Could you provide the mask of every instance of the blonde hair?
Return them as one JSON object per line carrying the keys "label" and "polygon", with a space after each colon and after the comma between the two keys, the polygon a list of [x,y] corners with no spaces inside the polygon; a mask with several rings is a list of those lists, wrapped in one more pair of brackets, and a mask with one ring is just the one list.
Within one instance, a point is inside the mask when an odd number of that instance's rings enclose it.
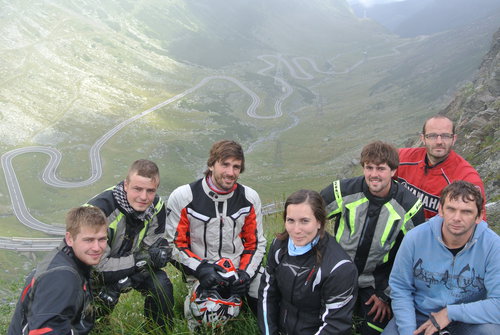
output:
{"label": "blonde hair", "polygon": [[66,222],[66,231],[74,238],[79,234],[82,226],[94,227],[96,230],[101,227],[107,225],[107,220],[104,214],[100,208],[91,206],[81,206],[70,209],[66,215],[65,224]]}

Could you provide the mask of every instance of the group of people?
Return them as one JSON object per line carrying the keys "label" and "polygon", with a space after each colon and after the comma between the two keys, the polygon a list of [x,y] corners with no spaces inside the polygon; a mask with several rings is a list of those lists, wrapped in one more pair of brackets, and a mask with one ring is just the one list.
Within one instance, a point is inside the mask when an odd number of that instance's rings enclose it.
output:
{"label": "group of people", "polygon": [[261,334],[352,334],[354,321],[361,335],[461,334],[500,334],[500,238],[486,223],[484,187],[477,172],[452,149],[456,136],[453,122],[444,116],[436,116],[425,121],[421,137],[424,147],[398,149],[378,140],[365,146],[361,153],[362,176],[334,181],[319,192],[303,189],[293,193],[285,201],[283,213],[284,229],[271,242],[264,262],[267,243],[264,233],[260,198],[255,190],[236,181],[246,168],[242,147],[234,141],[224,140],[214,143],[210,151],[204,177],[173,190],[166,203],[157,195],[160,179],[157,165],[147,159],[133,162],[124,181],[68,212],[66,220],[66,235],[60,247],[48,256],[27,278],[7,334],[88,334],[96,316],[110,314],[123,293],[135,288],[144,295],[144,314],[152,326],[169,330],[172,325],[174,299],[172,283],[163,268],[170,262],[181,271],[188,290],[184,305],[184,314],[191,330],[203,324],[214,324],[237,316],[241,306],[246,305],[257,317]]}

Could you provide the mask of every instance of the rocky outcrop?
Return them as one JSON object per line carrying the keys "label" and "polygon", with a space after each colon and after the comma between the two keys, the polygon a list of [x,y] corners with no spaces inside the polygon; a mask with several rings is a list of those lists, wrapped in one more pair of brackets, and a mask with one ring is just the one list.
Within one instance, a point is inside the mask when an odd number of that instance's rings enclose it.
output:
{"label": "rocky outcrop", "polygon": [[459,139],[455,147],[457,151],[465,157],[479,172],[485,184],[487,197],[489,202],[499,202],[500,196],[500,120],[500,29],[494,35],[491,49],[484,58],[478,72],[476,79],[461,90],[443,112],[447,116],[456,122]]}

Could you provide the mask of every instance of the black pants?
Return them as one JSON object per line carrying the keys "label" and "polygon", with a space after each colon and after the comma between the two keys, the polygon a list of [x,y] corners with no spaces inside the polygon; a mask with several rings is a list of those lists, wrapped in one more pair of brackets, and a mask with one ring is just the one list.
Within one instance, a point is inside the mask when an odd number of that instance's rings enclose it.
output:
{"label": "black pants", "polygon": [[[173,316],[173,307],[174,303],[173,290],[173,286],[166,273],[162,270],[151,270],[141,272],[130,276],[131,283],[131,287],[135,289],[145,296],[144,305],[144,315],[153,321],[159,326],[163,328],[170,328]],[[108,300],[103,301],[98,294],[96,301],[98,304],[100,300],[102,306],[98,306],[97,311],[97,317],[101,317],[111,313],[118,302],[122,292],[116,289],[118,284],[113,283],[100,290],[113,298]]]}
{"label": "black pants", "polygon": [[375,290],[370,287],[367,288],[359,288],[358,292],[358,296],[355,315],[362,318],[362,323],[358,330],[361,335],[380,335],[381,331],[377,330],[379,329],[383,330],[389,321],[386,317],[383,322],[378,321],[374,321],[373,318],[376,314],[368,315],[368,313],[374,304],[366,305],[365,304],[374,293],[375,295]]}
{"label": "black pants", "polygon": [[153,272],[147,272],[148,275],[143,277],[141,281],[138,282],[133,279],[133,287],[145,296],[144,307],[144,315],[152,320],[161,327],[170,327],[172,322],[174,301],[173,294],[173,287],[171,282],[166,273],[162,270],[157,270]]}

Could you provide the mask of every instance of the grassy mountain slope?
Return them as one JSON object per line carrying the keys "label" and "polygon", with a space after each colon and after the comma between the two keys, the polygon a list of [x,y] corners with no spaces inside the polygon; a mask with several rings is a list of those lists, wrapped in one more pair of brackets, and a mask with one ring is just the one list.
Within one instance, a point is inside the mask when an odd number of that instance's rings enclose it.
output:
{"label": "grassy mountain slope", "polygon": [[[108,1],[42,2],[28,6],[22,2],[4,3],[0,53],[4,61],[0,67],[3,79],[0,84],[1,118],[0,147],[3,152],[28,145],[53,146],[62,152],[63,159],[57,171],[60,178],[68,180],[85,180],[89,176],[88,153],[90,146],[101,136],[119,123],[198,84],[204,77],[223,74],[236,80],[260,97],[260,104],[255,112],[259,118],[247,115],[251,97],[233,82],[223,79],[213,79],[195,92],[140,119],[111,138],[101,150],[105,173],[97,183],[80,189],[56,189],[47,186],[38,178],[48,158],[40,154],[26,154],[14,160],[16,172],[23,188],[28,205],[40,220],[59,222],[67,207],[80,203],[121,178],[131,160],[146,156],[158,162],[162,171],[161,194],[167,195],[175,187],[200,175],[210,143],[224,136],[241,141],[248,150],[249,168],[241,180],[258,188],[264,201],[271,201],[301,185],[319,189],[332,176],[342,176],[363,145],[369,140],[381,138],[399,144],[414,134],[425,117],[437,111],[458,84],[472,75],[489,45],[490,33],[497,28],[495,17],[452,31],[419,39],[400,39],[387,33],[373,21],[356,18],[342,1],[286,1],[236,1],[229,7],[223,0],[207,3],[151,0],[140,2]],[[4,180],[0,180],[0,208],[6,215],[12,215]],[[276,104],[287,89],[283,82],[290,86],[291,94],[281,102],[281,115],[274,117]],[[261,59],[258,55],[272,55]]]}
{"label": "grassy mountain slope", "polygon": [[[342,177],[367,141],[379,138],[399,144],[414,134],[425,117],[437,111],[457,84],[471,76],[489,45],[489,33],[497,28],[495,17],[458,30],[418,39],[400,39],[387,33],[373,21],[356,18],[342,1],[286,1],[236,1],[229,7],[223,0],[207,3],[151,0],[140,2],[109,1],[41,2],[29,7],[21,2],[5,3],[0,27],[3,80],[0,84],[1,148],[3,152],[28,145],[53,146],[62,152],[63,159],[57,171],[60,178],[67,180],[85,180],[89,175],[88,153],[91,145],[115,125],[197,84],[205,77],[224,74],[239,81],[261,98],[256,113],[267,120],[246,115],[252,100],[241,88],[228,80],[213,79],[195,92],[140,119],[111,138],[101,150],[105,173],[97,183],[78,189],[56,189],[41,182],[39,176],[48,159],[44,154],[27,154],[14,158],[15,169],[25,193],[26,202],[36,217],[47,222],[59,222],[66,209],[85,200],[122,178],[129,163],[139,157],[148,157],[158,162],[162,171],[161,194],[166,195],[175,187],[200,175],[210,143],[222,137],[235,138],[247,147],[249,168],[241,180],[257,188],[265,203],[280,198],[298,186],[320,189],[331,177]],[[0,182],[0,210],[11,218],[10,199],[3,178]],[[286,88],[276,75],[291,87],[291,94],[281,102],[281,116],[274,117],[277,99],[283,98]],[[8,224],[7,230],[13,232],[17,229]],[[260,59],[259,54],[274,57]]]}

